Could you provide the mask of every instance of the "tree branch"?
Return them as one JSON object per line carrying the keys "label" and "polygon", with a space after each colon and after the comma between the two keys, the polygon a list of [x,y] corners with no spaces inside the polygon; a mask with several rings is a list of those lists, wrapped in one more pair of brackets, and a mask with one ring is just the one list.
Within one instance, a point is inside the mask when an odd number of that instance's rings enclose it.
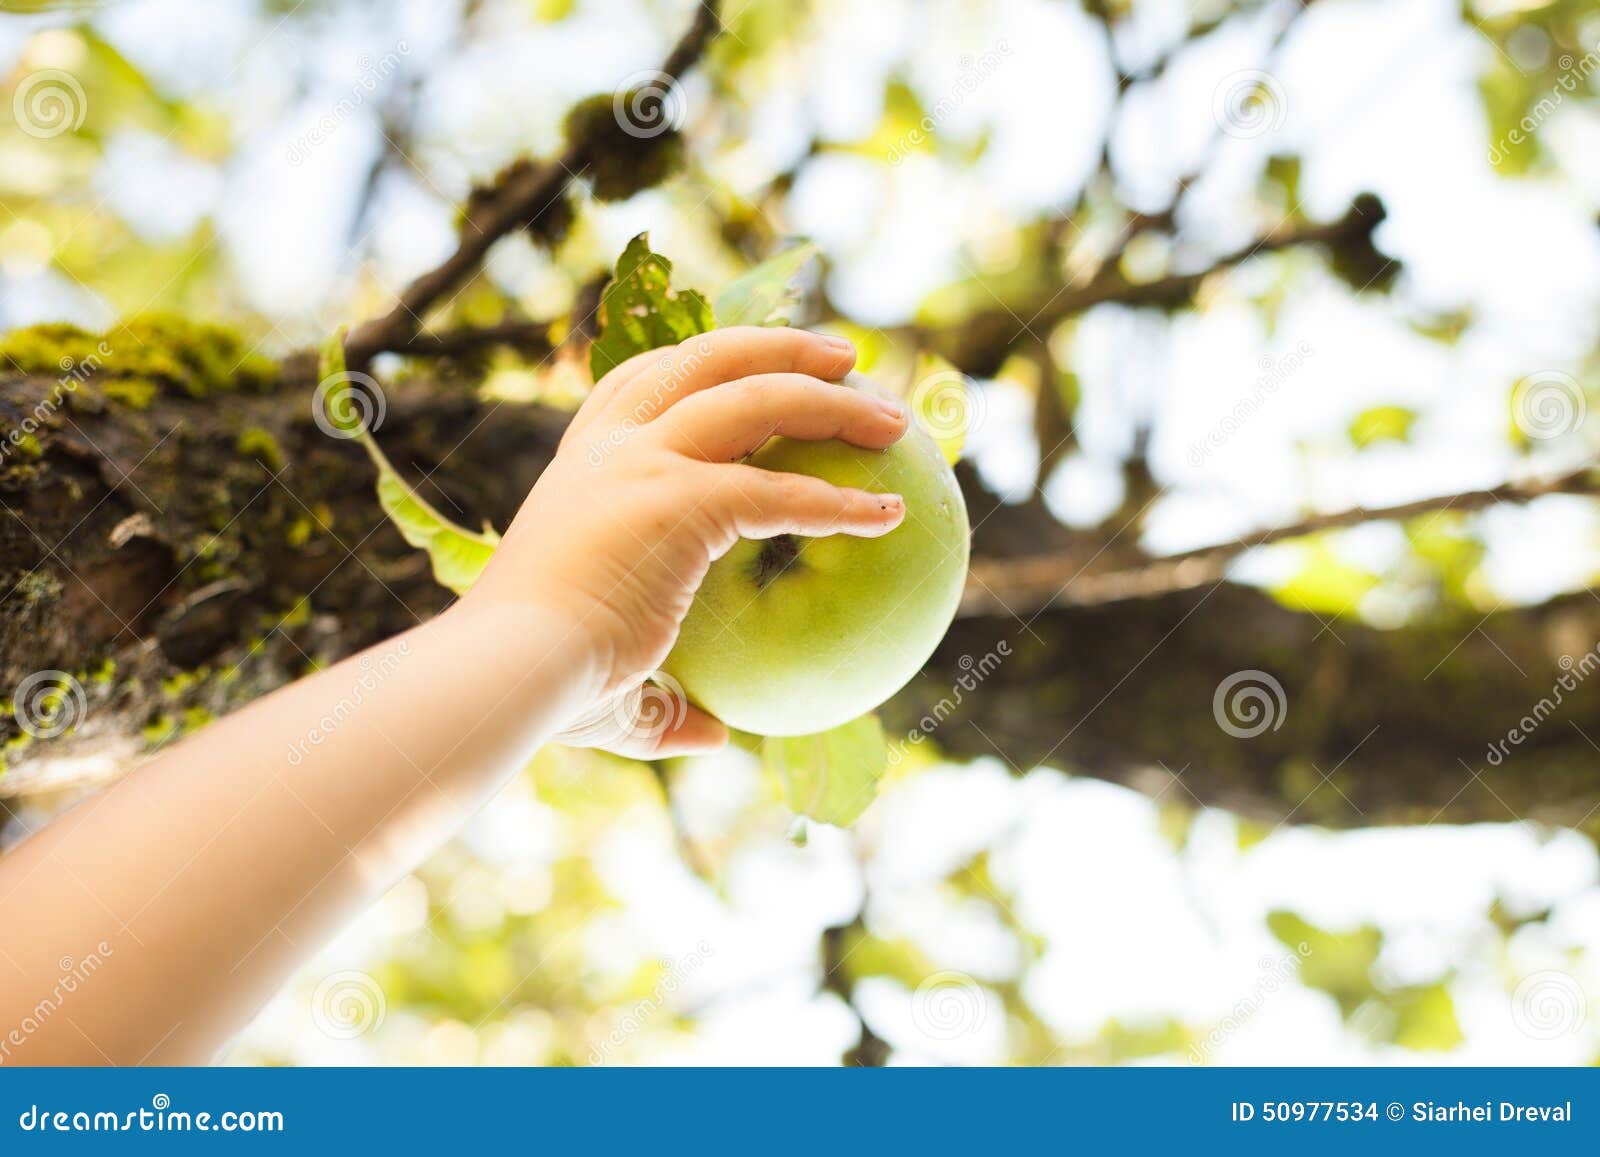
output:
{"label": "tree branch", "polygon": [[1151,560],[1145,564],[1095,573],[1081,552],[998,559],[974,559],[961,612],[966,615],[1010,613],[1027,615],[1055,606],[1095,606],[1129,599],[1148,598],[1191,589],[1222,580],[1230,563],[1250,549],[1375,521],[1403,520],[1446,510],[1468,513],[1503,503],[1522,504],[1551,494],[1600,495],[1600,472],[1591,464],[1551,478],[1509,481],[1493,487],[1431,497],[1383,507],[1359,507],[1309,516],[1297,522],[1254,532],[1231,543],[1199,548]]}
{"label": "tree branch", "polygon": [[[572,139],[554,160],[512,169],[490,199],[466,219],[457,249],[438,266],[418,277],[403,289],[396,304],[388,313],[363,323],[351,332],[345,342],[346,361],[354,368],[365,364],[376,353],[400,348],[416,336],[429,309],[466,280],[497,241],[541,214],[562,197],[569,183],[589,166],[590,141]],[[674,83],[696,63],[720,26],[717,0],[701,0],[692,24],[668,55],[660,71]]]}

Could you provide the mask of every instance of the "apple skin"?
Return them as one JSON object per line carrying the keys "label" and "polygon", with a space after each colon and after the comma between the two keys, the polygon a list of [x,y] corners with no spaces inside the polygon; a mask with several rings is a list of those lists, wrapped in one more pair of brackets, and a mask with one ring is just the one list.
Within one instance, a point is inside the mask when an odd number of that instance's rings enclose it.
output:
{"label": "apple skin", "polygon": [[[689,700],[735,729],[766,736],[794,736],[829,730],[872,710],[902,688],[931,656],[955,615],[965,582],[969,556],[969,524],[964,501],[953,472],[935,441],[913,421],[904,437],[886,451],[863,450],[838,441],[812,442],[775,437],[747,460],[766,469],[811,475],[841,486],[902,494],[907,509],[902,525],[880,538],[787,536],[767,543],[743,539],[712,565],[697,594],[662,670],[680,683]],[[881,393],[871,382],[853,373],[845,384]]]}

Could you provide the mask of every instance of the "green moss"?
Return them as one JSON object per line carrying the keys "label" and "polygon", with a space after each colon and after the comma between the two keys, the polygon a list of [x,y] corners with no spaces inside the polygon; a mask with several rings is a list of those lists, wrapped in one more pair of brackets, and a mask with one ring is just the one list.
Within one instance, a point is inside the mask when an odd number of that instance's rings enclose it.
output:
{"label": "green moss", "polygon": [[163,713],[151,719],[141,730],[141,738],[148,746],[155,746],[178,734],[179,726],[177,722],[171,715]]}
{"label": "green moss", "polygon": [[160,686],[162,694],[168,698],[173,699],[181,698],[186,692],[203,681],[207,673],[206,668],[200,668],[194,671],[179,672],[161,682]]}
{"label": "green moss", "polygon": [[110,400],[118,402],[131,409],[143,411],[148,408],[160,391],[159,383],[146,378],[131,377],[109,380],[101,387],[103,395]]}
{"label": "green moss", "polygon": [[12,441],[18,455],[26,459],[36,460],[43,456],[43,450],[36,434],[24,432],[17,435]]}
{"label": "green moss", "polygon": [[183,713],[182,730],[186,735],[198,730],[208,724],[215,718],[212,712],[204,707],[196,705],[186,708]]}
{"label": "green moss", "polygon": [[277,362],[255,352],[251,342],[231,328],[165,314],[136,315],[100,335],[70,324],[52,323],[20,329],[0,338],[0,372],[55,376],[75,383],[94,380],[107,398],[134,408],[147,407],[161,389],[173,389],[193,397],[236,391],[263,393],[275,387],[280,376]]}
{"label": "green moss", "polygon": [[[606,94],[589,98],[571,107],[565,122],[566,140],[580,145],[589,164],[587,172],[596,198],[603,201],[623,200],[642,190],[661,184],[683,167],[686,149],[676,128],[669,128],[651,137],[640,134],[651,129],[670,111],[661,105],[658,96],[644,90],[633,90],[617,96]],[[623,124],[632,115],[639,127]]]}
{"label": "green moss", "polygon": [[260,427],[251,426],[241,430],[236,441],[236,448],[241,455],[252,456],[274,471],[281,469],[285,463],[285,458],[281,448],[275,437],[268,431]]}

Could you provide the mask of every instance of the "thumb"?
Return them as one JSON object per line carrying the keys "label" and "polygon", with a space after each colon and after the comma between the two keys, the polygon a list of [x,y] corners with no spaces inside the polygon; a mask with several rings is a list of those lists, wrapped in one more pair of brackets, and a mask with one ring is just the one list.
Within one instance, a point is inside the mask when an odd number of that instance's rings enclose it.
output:
{"label": "thumb", "polygon": [[723,723],[689,703],[680,685],[670,675],[657,671],[635,676],[614,694],[596,704],[553,738],[566,745],[600,748],[632,759],[655,759],[714,751],[726,745],[729,736]]}

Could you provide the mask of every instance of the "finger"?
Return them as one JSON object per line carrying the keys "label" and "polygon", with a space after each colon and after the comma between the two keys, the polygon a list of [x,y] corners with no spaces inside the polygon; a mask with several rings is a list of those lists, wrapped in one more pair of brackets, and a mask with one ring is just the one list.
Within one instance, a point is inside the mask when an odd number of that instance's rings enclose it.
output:
{"label": "finger", "polygon": [[628,358],[603,376],[594,386],[569,423],[567,435],[583,428],[598,418],[615,398],[620,388],[632,378],[654,366],[658,372],[667,373],[673,365],[672,354],[673,347],[667,346],[645,351]]}
{"label": "finger", "polygon": [[713,491],[718,511],[739,537],[755,539],[771,538],[788,533],[812,538],[841,533],[862,537],[878,537],[898,527],[906,511],[900,495],[840,487],[807,475],[771,471],[737,463],[716,468],[720,479]]}
{"label": "finger", "polygon": [[708,753],[721,749],[729,740],[727,729],[721,722],[688,702],[681,691],[664,681],[647,683],[624,695],[612,708],[610,732],[591,736],[591,745],[631,758],[654,759],[683,755]]}
{"label": "finger", "polygon": [[660,736],[651,758],[665,758],[686,755],[713,753],[725,747],[729,741],[728,728],[714,717],[690,704],[679,722]]}
{"label": "finger", "polygon": [[610,398],[601,407],[613,421],[631,417],[636,424],[652,421],[685,397],[735,379],[763,373],[800,373],[823,379],[840,379],[854,366],[856,354],[853,345],[846,339],[785,327],[740,326],[721,329],[698,335],[673,346],[631,359],[607,377],[607,384],[616,379]]}
{"label": "finger", "polygon": [[840,439],[865,449],[884,449],[904,435],[907,419],[905,407],[898,401],[799,374],[773,373],[741,378],[685,399],[657,424],[672,447],[685,454],[719,462],[734,461],[760,448],[773,434],[808,440]]}

